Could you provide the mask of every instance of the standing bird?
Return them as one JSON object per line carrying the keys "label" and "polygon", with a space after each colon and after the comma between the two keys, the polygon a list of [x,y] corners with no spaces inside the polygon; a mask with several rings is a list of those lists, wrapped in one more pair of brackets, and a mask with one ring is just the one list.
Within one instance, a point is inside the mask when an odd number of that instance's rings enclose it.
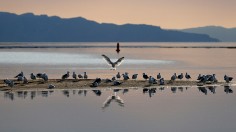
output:
{"label": "standing bird", "polygon": [[23,84],[27,84],[28,82],[27,78],[24,76],[23,79]]}
{"label": "standing bird", "polygon": [[129,78],[128,73],[124,73],[126,74],[122,74],[122,75],[124,79],[124,80],[128,80]]}
{"label": "standing bird", "polygon": [[185,78],[188,79],[186,80],[191,79],[191,77],[186,71]]}
{"label": "standing bird", "polygon": [[83,76],[80,74],[78,74],[78,78],[81,79],[83,79]]}
{"label": "standing bird", "polygon": [[42,73],[37,73],[36,76],[38,78],[42,78],[43,73],[42,75]]}
{"label": "standing bird", "polygon": [[157,76],[157,79],[161,79],[161,75],[160,72]]}
{"label": "standing bird", "polygon": [[20,76],[23,77],[24,75],[22,71],[17,75],[14,77],[17,78]]}
{"label": "standing bird", "polygon": [[114,78],[113,76],[111,80],[114,81],[116,80],[115,75]]}
{"label": "standing bird", "polygon": [[105,59],[107,63],[110,67],[111,65],[111,70],[116,70],[116,66],[118,66],[123,62],[124,58],[124,57],[119,58],[116,62],[112,62],[110,59],[110,57],[109,59],[106,55],[102,55],[104,59],[104,61]]}
{"label": "standing bird", "polygon": [[183,78],[183,74],[182,72],[179,76],[178,74],[178,79],[182,80]]}
{"label": "standing bird", "polygon": [[160,85],[165,85],[164,78],[161,78],[160,81]]}
{"label": "standing bird", "polygon": [[224,80],[228,83],[233,80],[233,77],[230,77],[226,75],[224,76]]}
{"label": "standing bird", "polygon": [[36,76],[32,73],[31,72],[30,77],[32,80],[36,80]]}
{"label": "standing bird", "polygon": [[4,82],[6,85],[11,87],[11,89],[14,85],[14,81],[12,80],[5,79]]}
{"label": "standing bird", "polygon": [[86,72],[84,72],[84,79],[88,79],[88,74],[87,76]]}
{"label": "standing bird", "polygon": [[149,78],[147,74],[143,73],[143,78],[146,80]]}
{"label": "standing bird", "polygon": [[157,83],[155,77],[154,79],[151,75],[149,78],[149,84],[156,84]]}
{"label": "standing bird", "polygon": [[71,72],[67,71],[67,73],[63,75],[62,76],[62,80],[69,78],[69,73]]}
{"label": "standing bird", "polygon": [[72,76],[76,81],[77,77],[77,76],[75,72],[74,71]]}
{"label": "standing bird", "polygon": [[172,74],[171,81],[175,81],[176,77],[176,73],[175,72],[173,76]]}
{"label": "standing bird", "polygon": [[121,77],[120,72],[118,72],[116,76],[117,79],[120,79]]}
{"label": "standing bird", "polygon": [[132,77],[132,79],[136,80],[138,75],[139,74],[133,74]]}
{"label": "standing bird", "polygon": [[44,81],[48,81],[48,75],[45,73],[42,74],[42,78]]}

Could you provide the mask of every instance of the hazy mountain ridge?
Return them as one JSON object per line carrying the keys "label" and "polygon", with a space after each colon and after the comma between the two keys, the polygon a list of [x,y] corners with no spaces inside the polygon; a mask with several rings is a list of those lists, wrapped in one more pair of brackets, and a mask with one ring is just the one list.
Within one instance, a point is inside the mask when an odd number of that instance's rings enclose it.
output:
{"label": "hazy mountain ridge", "polygon": [[215,42],[219,40],[212,38],[211,39],[208,35],[192,33],[187,33],[179,31],[168,30],[164,30],[157,26],[148,25],[142,24],[129,24],[119,25],[107,23],[98,23],[94,21],[91,21],[81,17],[71,18],[62,18],[55,16],[50,17],[46,15],[36,15],[29,13],[18,15],[11,13],[4,12],[0,12],[0,41],[3,42],[118,42],[116,41],[123,42]]}
{"label": "hazy mountain ridge", "polygon": [[206,26],[204,27],[191,28],[180,30],[182,31],[190,33],[194,33],[207,34],[211,37],[219,39],[220,41],[229,42],[236,42],[236,28],[226,28],[219,26]]}

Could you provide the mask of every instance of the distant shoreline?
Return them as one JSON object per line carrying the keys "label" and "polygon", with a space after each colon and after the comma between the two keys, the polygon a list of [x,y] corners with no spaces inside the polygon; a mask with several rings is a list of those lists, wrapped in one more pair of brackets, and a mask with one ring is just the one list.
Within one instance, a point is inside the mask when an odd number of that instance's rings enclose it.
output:
{"label": "distant shoreline", "polygon": [[[79,46],[0,46],[0,49],[31,49],[31,48],[35,49],[40,48],[38,49],[42,49],[59,48],[116,48],[116,46],[90,46],[92,45],[87,46],[83,45],[81,46],[77,45]],[[201,48],[208,49],[210,48],[219,49],[217,48],[222,49],[236,49],[236,46],[134,46],[136,45],[132,46],[128,45],[130,46],[122,46],[122,48]]]}

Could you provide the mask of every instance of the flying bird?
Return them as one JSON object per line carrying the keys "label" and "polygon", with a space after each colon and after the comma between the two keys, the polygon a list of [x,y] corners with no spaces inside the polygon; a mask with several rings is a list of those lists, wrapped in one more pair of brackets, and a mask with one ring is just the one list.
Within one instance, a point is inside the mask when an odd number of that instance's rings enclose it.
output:
{"label": "flying bird", "polygon": [[112,62],[110,59],[110,57],[109,59],[106,55],[102,55],[103,57],[106,61],[109,66],[111,66],[111,70],[116,70],[116,66],[118,66],[123,62],[124,58],[124,57],[119,58],[116,62]]}

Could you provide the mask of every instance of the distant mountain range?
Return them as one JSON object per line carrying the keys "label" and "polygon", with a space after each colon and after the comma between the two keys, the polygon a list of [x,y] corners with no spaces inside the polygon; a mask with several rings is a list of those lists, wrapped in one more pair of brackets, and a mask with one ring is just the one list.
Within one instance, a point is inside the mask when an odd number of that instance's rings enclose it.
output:
{"label": "distant mountain range", "polygon": [[28,13],[20,15],[4,12],[0,12],[0,42],[215,42],[219,41],[219,40],[204,34],[192,33],[188,33],[180,31],[174,30],[164,30],[157,26],[146,25],[142,24],[138,25],[134,24],[129,24],[119,25],[104,23],[98,23],[94,21],[91,21],[81,17],[73,18],[62,18],[55,16],[50,17],[46,15],[35,15],[31,13]]}
{"label": "distant mountain range", "polygon": [[236,28],[226,28],[218,26],[208,26],[204,27],[192,28],[181,30],[182,31],[190,33],[194,33],[205,34],[209,35],[211,37],[216,38],[221,41],[226,42],[236,42]]}

